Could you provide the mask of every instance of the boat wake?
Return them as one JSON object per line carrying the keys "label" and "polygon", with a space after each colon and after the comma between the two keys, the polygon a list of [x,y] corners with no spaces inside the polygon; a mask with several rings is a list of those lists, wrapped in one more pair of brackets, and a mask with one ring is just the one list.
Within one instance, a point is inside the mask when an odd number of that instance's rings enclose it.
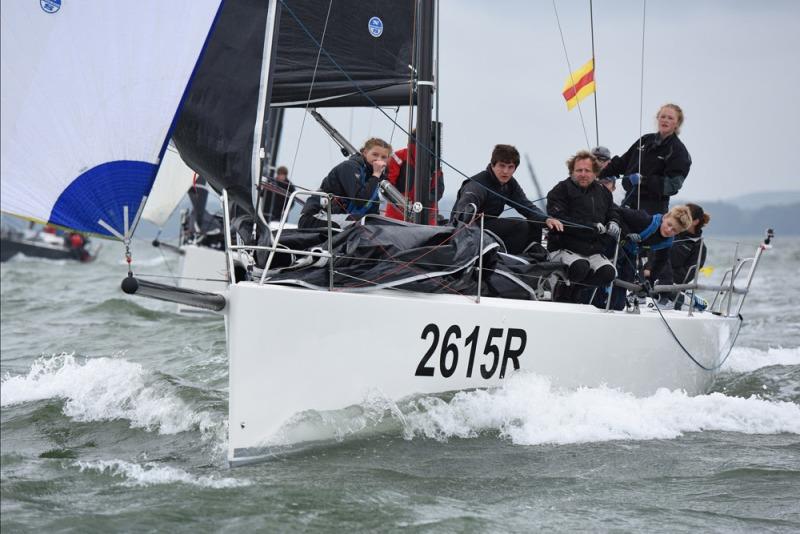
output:
{"label": "boat wake", "polygon": [[776,365],[800,365],[800,347],[788,348],[770,348],[766,351],[753,348],[743,347],[735,347],[732,351],[730,356],[721,369],[723,372],[728,371],[743,373],[751,372],[761,368]]}
{"label": "boat wake", "polygon": [[80,362],[72,353],[41,357],[34,362],[26,375],[11,376],[7,372],[0,382],[0,406],[6,407],[22,403],[50,399],[62,399],[64,403],[62,411],[66,416],[81,422],[129,420],[131,428],[139,428],[162,434],[174,434],[187,431],[199,431],[205,436],[225,435],[225,424],[221,417],[207,411],[195,410],[179,396],[179,387],[171,383],[164,376],[145,371],[141,365],[121,358],[88,358]]}
{"label": "boat wake", "polygon": [[179,483],[208,488],[222,489],[246,486],[250,485],[250,481],[231,478],[221,478],[210,476],[198,476],[178,468],[152,462],[141,464],[133,463],[121,460],[100,460],[96,461],[76,461],[73,466],[78,467],[81,472],[93,471],[114,477],[119,477],[123,479],[122,486],[148,486]]}
{"label": "boat wake", "polygon": [[605,387],[562,390],[553,387],[547,378],[532,374],[520,374],[511,378],[501,387],[490,390],[473,390],[434,396],[422,396],[395,403],[373,391],[361,404],[344,409],[326,412],[309,411],[298,415],[282,427],[278,440],[290,442],[335,440],[340,442],[370,438],[380,434],[401,434],[407,441],[420,438],[444,441],[454,438],[467,439],[487,435],[496,435],[518,445],[567,444],[624,440],[674,439],[688,432],[721,431],[755,434],[800,433],[800,404],[788,401],[767,399],[760,395],[730,396],[719,392],[691,397],[684,392],[663,389],[648,397],[638,398],[631,394]]}
{"label": "boat wake", "polygon": [[610,388],[582,388],[575,391],[555,390],[546,378],[534,375],[516,375],[499,389],[456,393],[449,402],[432,396],[414,400],[404,411],[404,430],[407,440],[419,436],[443,441],[452,438],[471,438],[486,432],[496,432],[518,445],[561,444],[626,440],[674,439],[687,432],[712,431],[725,431],[751,434],[800,433],[800,406],[791,402],[766,400],[755,396],[748,398],[732,397],[719,393],[691,397],[681,391],[660,390],[650,397],[641,398]]}

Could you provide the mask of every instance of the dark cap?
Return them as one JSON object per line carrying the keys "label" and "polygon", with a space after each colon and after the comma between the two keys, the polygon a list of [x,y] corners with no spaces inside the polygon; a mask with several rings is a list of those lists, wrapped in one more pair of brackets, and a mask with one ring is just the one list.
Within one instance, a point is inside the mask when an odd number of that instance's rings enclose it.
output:
{"label": "dark cap", "polygon": [[603,146],[597,146],[592,149],[591,152],[596,158],[602,161],[606,161],[611,159],[611,154],[609,149]]}

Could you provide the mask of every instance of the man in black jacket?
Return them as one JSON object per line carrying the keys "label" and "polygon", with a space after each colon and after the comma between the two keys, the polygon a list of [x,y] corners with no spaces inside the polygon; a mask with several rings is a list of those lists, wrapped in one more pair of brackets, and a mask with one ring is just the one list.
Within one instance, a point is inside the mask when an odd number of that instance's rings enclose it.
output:
{"label": "man in black jacket", "polygon": [[614,203],[612,193],[596,179],[599,168],[598,160],[588,151],[580,151],[567,161],[570,176],[556,185],[547,195],[547,210],[549,215],[563,221],[567,229],[560,233],[552,232],[548,235],[548,246],[551,261],[560,261],[566,265],[569,281],[574,282],[569,289],[562,288],[557,291],[556,300],[574,302],[583,285],[599,286],[610,284],[616,273],[613,263],[603,254],[607,246],[609,236],[616,240],[620,233],[620,210]]}
{"label": "man in black jacket", "polygon": [[[532,242],[540,242],[542,225],[562,232],[564,226],[555,218],[548,218],[546,214],[529,200],[513,175],[520,162],[519,152],[512,145],[496,145],[492,153],[490,164],[485,170],[464,181],[458,193],[451,217],[451,221],[459,220],[469,222],[482,213],[485,217],[484,228],[491,231],[502,239],[508,253],[519,254]],[[507,204],[527,219],[527,221],[515,218],[500,218]]]}
{"label": "man in black jacket", "polygon": [[288,168],[283,165],[277,168],[274,180],[269,180],[265,186],[266,191],[264,206],[264,210],[268,221],[280,221],[288,197],[294,192],[295,188],[288,178]]}

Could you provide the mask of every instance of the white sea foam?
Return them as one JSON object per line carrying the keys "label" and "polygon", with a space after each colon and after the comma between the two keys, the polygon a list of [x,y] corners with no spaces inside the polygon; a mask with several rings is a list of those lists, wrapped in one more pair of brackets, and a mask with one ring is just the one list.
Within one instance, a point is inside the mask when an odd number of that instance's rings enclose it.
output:
{"label": "white sea foam", "polygon": [[512,377],[503,387],[489,391],[482,390],[458,393],[448,402],[431,396],[417,400],[410,411],[406,409],[405,432],[409,439],[416,435],[442,440],[453,437],[468,438],[484,431],[496,431],[516,444],[532,445],[549,443],[559,444],[621,440],[670,439],[688,432],[708,430],[739,432],[749,434],[800,433],[800,406],[790,402],[773,402],[754,397],[746,398],[729,397],[719,393],[691,397],[680,391],[660,390],[650,397],[641,398],[609,388],[585,388],[569,391],[555,390],[547,379],[531,374]]}
{"label": "white sea foam", "polygon": [[119,460],[101,460],[99,461],[80,461],[73,463],[82,471],[94,471],[116,477],[121,477],[125,479],[123,484],[129,486],[145,486],[180,483],[203,487],[220,489],[246,486],[252,484],[247,480],[240,480],[233,478],[218,478],[210,476],[199,476],[193,475],[181,469],[151,462],[140,464]]}
{"label": "white sea foam", "polygon": [[172,434],[197,428],[203,432],[213,431],[221,425],[208,412],[195,412],[177,396],[174,386],[145,371],[141,365],[119,358],[96,358],[78,362],[71,353],[38,358],[26,375],[11,376],[6,374],[0,383],[0,406],[4,407],[25,402],[56,398],[65,399],[63,410],[65,415],[79,421],[103,421],[119,419],[129,420],[131,427],[143,428],[165,434]]}
{"label": "white sea foam", "polygon": [[753,348],[743,347],[735,347],[732,351],[728,359],[720,370],[744,373],[753,371],[760,368],[775,365],[800,365],[800,347],[790,348],[770,348],[766,351]]}

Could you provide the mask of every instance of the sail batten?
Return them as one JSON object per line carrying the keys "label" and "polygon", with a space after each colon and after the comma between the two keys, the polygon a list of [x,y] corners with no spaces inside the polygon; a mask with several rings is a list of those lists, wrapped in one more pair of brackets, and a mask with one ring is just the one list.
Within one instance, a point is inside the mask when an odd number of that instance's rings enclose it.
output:
{"label": "sail batten", "polygon": [[3,5],[2,32],[2,135],[2,189],[0,199],[2,211],[83,231],[107,235],[114,235],[97,222],[103,220],[122,235],[125,229],[124,205],[134,214],[151,188],[173,119],[220,5],[220,0],[169,1],[146,0],[125,3],[109,2],[70,3],[49,14],[35,2],[11,2]]}

